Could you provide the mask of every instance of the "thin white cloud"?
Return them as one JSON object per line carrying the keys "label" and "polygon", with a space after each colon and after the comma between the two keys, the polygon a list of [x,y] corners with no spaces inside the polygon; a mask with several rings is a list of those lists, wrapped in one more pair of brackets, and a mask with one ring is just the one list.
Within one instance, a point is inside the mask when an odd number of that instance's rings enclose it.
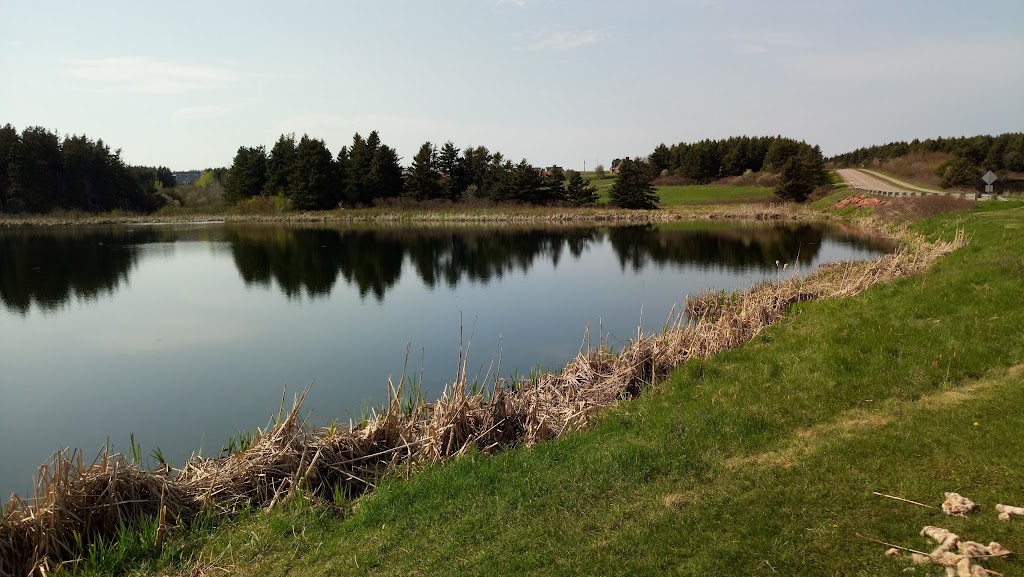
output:
{"label": "thin white cloud", "polygon": [[232,109],[224,106],[212,105],[198,106],[185,107],[177,110],[169,117],[173,121],[184,121],[207,120],[219,118],[226,116]]}
{"label": "thin white cloud", "polygon": [[526,0],[488,0],[491,5],[498,6],[508,6],[523,7],[527,4]]}
{"label": "thin white cloud", "polygon": [[558,52],[574,50],[585,46],[603,41],[608,35],[607,30],[557,30],[540,31],[526,34],[526,48],[531,51],[548,52]]}
{"label": "thin white cloud", "polygon": [[72,78],[84,81],[89,89],[114,92],[129,92],[147,94],[179,94],[206,89],[230,83],[236,79],[237,75],[227,67],[184,64],[137,57],[113,57],[94,59],[79,59],[67,61],[67,75]]}

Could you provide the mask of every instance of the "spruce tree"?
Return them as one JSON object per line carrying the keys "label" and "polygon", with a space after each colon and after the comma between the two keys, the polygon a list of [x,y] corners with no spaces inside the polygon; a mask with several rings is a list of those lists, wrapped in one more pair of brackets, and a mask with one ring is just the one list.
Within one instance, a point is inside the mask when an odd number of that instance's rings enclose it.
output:
{"label": "spruce tree", "polygon": [[243,147],[239,148],[224,183],[224,196],[226,201],[233,203],[260,195],[266,187],[266,170],[267,158],[265,148],[261,146],[253,148]]}
{"label": "spruce tree", "polygon": [[436,198],[440,196],[441,192],[440,175],[437,170],[435,149],[432,143],[426,142],[421,147],[413,159],[409,174],[405,182],[406,194],[414,199],[422,201]]}
{"label": "spruce tree", "polygon": [[268,196],[282,195],[287,192],[296,157],[296,143],[294,134],[281,135],[271,150],[266,165],[266,181],[264,194]]}
{"label": "spruce tree", "polygon": [[374,193],[374,198],[392,198],[401,195],[403,187],[402,174],[399,158],[395,150],[386,145],[382,145],[376,150],[371,164],[370,179]]}
{"label": "spruce tree", "polygon": [[296,147],[295,165],[289,181],[288,195],[298,210],[311,210],[332,208],[337,205],[339,188],[337,168],[333,157],[323,141],[304,135]]}
{"label": "spruce tree", "polygon": [[639,159],[624,159],[619,166],[619,176],[610,191],[610,203],[615,207],[630,209],[657,209],[660,200],[653,184],[654,177],[651,167],[645,162]]}
{"label": "spruce tree", "polygon": [[820,153],[809,147],[803,152],[791,157],[785,161],[779,174],[779,183],[774,193],[781,198],[801,203],[805,202],[816,187],[829,181]]}
{"label": "spruce tree", "polygon": [[566,187],[565,194],[566,201],[573,206],[590,206],[595,205],[599,197],[596,188],[585,181],[581,173],[574,171],[568,171],[568,183]]}

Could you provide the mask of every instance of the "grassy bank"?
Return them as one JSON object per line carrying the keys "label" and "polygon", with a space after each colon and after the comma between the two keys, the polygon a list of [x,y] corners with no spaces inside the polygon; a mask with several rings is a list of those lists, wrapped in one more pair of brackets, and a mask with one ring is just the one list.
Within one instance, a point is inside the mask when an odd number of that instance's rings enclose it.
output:
{"label": "grassy bank", "polygon": [[[1024,308],[1019,303],[1019,288],[1024,280],[1023,240],[1024,210],[1003,204],[981,205],[972,215],[951,215],[918,226],[932,237],[950,238],[963,226],[972,242],[926,273],[879,286],[855,298],[797,304],[788,321],[766,328],[748,346],[689,363],[637,400],[625,402],[586,431],[535,447],[487,457],[477,454],[405,479],[393,475],[371,496],[338,507],[302,507],[302,501],[174,540],[159,559],[149,559],[149,547],[126,548],[130,566],[143,572],[223,569],[231,574],[509,574],[837,574],[898,575],[910,563],[882,557],[880,547],[856,538],[857,531],[920,549],[929,549],[917,533],[924,524],[941,524],[971,538],[997,540],[1014,550],[1024,549],[1022,526],[994,522],[993,503],[1024,501],[1020,432],[1021,372],[1012,368],[1024,361]],[[958,490],[987,505],[982,515],[954,521],[871,495],[874,490],[938,504],[943,490]],[[96,559],[99,572],[119,570],[120,554],[117,548]],[[991,568],[1012,574],[1019,560],[993,562]]]}
{"label": "grassy bank", "polygon": [[[711,185],[660,186],[656,187],[660,200],[659,206],[664,209],[674,209],[712,204],[751,202],[766,202],[776,198],[774,194],[774,189],[769,187],[733,185]],[[598,186],[599,202],[604,203],[608,202],[611,186],[615,180],[608,180],[605,186]]]}

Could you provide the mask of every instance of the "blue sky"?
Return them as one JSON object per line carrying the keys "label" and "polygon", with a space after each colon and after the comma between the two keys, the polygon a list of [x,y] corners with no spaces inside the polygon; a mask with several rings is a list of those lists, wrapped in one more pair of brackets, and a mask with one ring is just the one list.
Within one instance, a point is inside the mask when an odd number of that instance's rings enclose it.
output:
{"label": "blue sky", "polygon": [[821,145],[827,155],[898,139],[1024,131],[1024,2],[1012,1],[693,0],[620,2],[555,0],[311,1],[271,2],[230,0],[191,2],[0,0],[0,121],[105,139],[131,164],[166,165],[176,170],[229,165],[238,146],[271,145],[280,134],[292,132],[323,138],[334,153],[357,132],[374,130],[408,162],[424,141],[486,146],[511,158],[578,168],[624,156],[647,155],[657,144],[739,135],[782,134]]}

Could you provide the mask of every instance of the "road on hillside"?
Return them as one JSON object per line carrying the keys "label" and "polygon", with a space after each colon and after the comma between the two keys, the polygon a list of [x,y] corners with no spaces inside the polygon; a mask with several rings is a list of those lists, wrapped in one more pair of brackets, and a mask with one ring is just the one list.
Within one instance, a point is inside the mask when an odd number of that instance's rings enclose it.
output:
{"label": "road on hillside", "polygon": [[939,191],[922,188],[887,176],[883,177],[871,171],[858,169],[838,169],[837,172],[850,187],[871,191],[902,193],[917,192],[925,192],[934,193]]}

